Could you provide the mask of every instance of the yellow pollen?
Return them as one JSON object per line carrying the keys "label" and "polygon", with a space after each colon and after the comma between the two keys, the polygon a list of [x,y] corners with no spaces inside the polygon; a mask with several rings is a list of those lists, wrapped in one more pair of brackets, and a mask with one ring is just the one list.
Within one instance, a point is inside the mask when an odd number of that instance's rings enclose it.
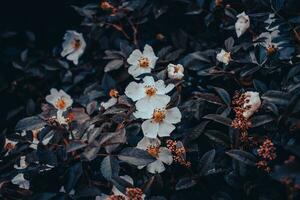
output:
{"label": "yellow pollen", "polygon": [[113,97],[117,98],[119,95],[118,91],[115,89],[111,89],[109,93],[109,96],[112,97]]}
{"label": "yellow pollen", "polygon": [[81,45],[81,41],[78,39],[74,39],[73,43],[72,44],[73,48],[77,50],[78,49],[79,49]]}
{"label": "yellow pollen", "polygon": [[146,85],[145,90],[146,95],[150,97],[155,95],[156,93],[156,88],[149,86],[147,86]]}
{"label": "yellow pollen", "polygon": [[154,157],[158,157],[158,155],[160,151],[159,152],[159,147],[155,146],[150,146],[146,148],[148,149],[147,150],[150,155]]}
{"label": "yellow pollen", "polygon": [[267,48],[267,54],[270,55],[276,52],[277,49],[276,48],[273,44],[269,44]]}
{"label": "yellow pollen", "polygon": [[137,61],[139,62],[139,66],[143,68],[145,68],[149,67],[150,62],[148,58],[142,57]]}
{"label": "yellow pollen", "polygon": [[226,52],[224,55],[224,58],[227,60],[231,60],[231,53],[230,52]]}
{"label": "yellow pollen", "polygon": [[177,64],[174,68],[174,73],[177,73],[181,71],[181,67],[178,65]]}
{"label": "yellow pollen", "polygon": [[153,115],[152,119],[155,123],[159,123],[163,121],[164,120],[166,115],[166,111],[163,109],[155,109],[153,113]]}
{"label": "yellow pollen", "polygon": [[61,98],[60,98],[56,101],[55,106],[56,108],[61,110],[65,109],[66,105],[66,103],[64,99],[63,98],[62,96]]}

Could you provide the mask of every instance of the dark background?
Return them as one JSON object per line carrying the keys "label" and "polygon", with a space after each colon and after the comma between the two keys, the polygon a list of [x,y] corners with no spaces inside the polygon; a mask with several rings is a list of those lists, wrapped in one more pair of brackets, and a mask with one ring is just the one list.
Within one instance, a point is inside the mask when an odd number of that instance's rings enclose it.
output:
{"label": "dark background", "polygon": [[12,68],[11,62],[15,57],[19,56],[19,49],[26,49],[26,41],[24,37],[26,31],[30,31],[34,33],[36,38],[36,47],[43,49],[51,49],[62,42],[62,38],[66,30],[71,30],[76,28],[81,22],[81,18],[73,9],[70,5],[75,5],[79,6],[93,1],[73,0],[53,0],[49,1],[39,0],[10,0],[8,1],[2,1],[0,7],[0,33],[2,34],[8,31],[12,31],[17,33],[17,37],[13,37],[13,39],[0,39],[0,101],[0,122],[1,120],[0,130],[6,126],[6,116],[8,111],[19,106],[24,103],[16,94],[6,92],[4,88],[6,88],[11,85],[18,75],[15,69]]}

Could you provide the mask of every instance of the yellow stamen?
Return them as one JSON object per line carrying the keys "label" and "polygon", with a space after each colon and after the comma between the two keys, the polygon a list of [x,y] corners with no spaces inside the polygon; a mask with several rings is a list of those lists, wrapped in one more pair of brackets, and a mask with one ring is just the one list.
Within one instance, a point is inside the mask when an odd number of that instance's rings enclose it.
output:
{"label": "yellow stamen", "polygon": [[112,97],[113,97],[117,98],[119,95],[118,91],[115,89],[111,89],[109,93],[109,96]]}
{"label": "yellow stamen", "polygon": [[152,121],[156,122],[154,123],[159,123],[163,121],[165,119],[166,113],[165,109],[155,109],[153,113]]}
{"label": "yellow stamen", "polygon": [[159,152],[159,147],[155,146],[148,146],[147,149],[148,153],[152,156],[154,157],[158,157],[158,155],[160,151]]}
{"label": "yellow stamen", "polygon": [[60,98],[56,101],[55,106],[56,108],[61,110],[65,109],[66,105],[66,103],[64,99],[63,98],[62,96],[61,98]]}
{"label": "yellow stamen", "polygon": [[150,86],[146,86],[145,89],[145,91],[146,95],[150,97],[155,95],[157,90],[156,89],[156,88]]}
{"label": "yellow stamen", "polygon": [[142,57],[137,61],[139,62],[139,66],[143,68],[145,68],[149,67],[150,62],[148,58],[144,57]]}
{"label": "yellow stamen", "polygon": [[81,44],[81,41],[79,39],[75,39],[75,41],[74,39],[72,45],[75,50],[76,48],[76,50],[80,48]]}

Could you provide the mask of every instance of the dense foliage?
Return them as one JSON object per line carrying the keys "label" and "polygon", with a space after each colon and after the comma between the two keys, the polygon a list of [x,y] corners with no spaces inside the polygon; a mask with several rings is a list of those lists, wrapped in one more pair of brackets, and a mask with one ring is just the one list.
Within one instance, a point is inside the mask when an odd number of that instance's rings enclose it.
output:
{"label": "dense foliage", "polygon": [[[1,55],[10,55],[12,49],[20,54],[16,57],[2,59],[1,64],[9,62],[17,77],[12,83],[2,84],[0,90],[2,94],[14,94],[23,104],[6,113],[6,121],[2,123],[3,130],[0,136],[0,199],[130,199],[172,200],[187,199],[236,200],[245,199],[286,199],[290,200],[299,199],[300,179],[300,58],[299,54],[300,32],[300,5],[296,0],[129,0],[102,0],[82,6],[70,5],[82,18],[82,24],[74,30],[67,30],[60,43],[51,49],[40,48],[33,32],[27,31],[21,38],[26,40],[26,49],[17,46],[0,50]],[[10,40],[20,40],[19,32],[2,31],[0,41],[8,45]]]}

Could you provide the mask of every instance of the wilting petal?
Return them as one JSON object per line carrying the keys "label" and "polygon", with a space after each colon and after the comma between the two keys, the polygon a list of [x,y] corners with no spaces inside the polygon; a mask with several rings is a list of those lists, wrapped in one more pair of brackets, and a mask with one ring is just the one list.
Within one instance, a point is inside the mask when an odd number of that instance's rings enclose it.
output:
{"label": "wilting petal", "polygon": [[162,162],[166,164],[171,165],[173,161],[173,157],[171,152],[168,148],[164,147],[162,147],[158,150],[160,151],[158,155],[158,159],[162,161]]}
{"label": "wilting petal", "polygon": [[158,133],[159,136],[162,137],[166,137],[170,136],[171,132],[175,129],[175,126],[172,124],[165,122],[163,122],[159,124]]}
{"label": "wilting petal", "polygon": [[142,128],[144,135],[145,136],[151,138],[155,138],[157,137],[159,124],[157,123],[152,123],[150,119],[145,121],[142,124]]}
{"label": "wilting petal", "polygon": [[30,185],[29,181],[28,181],[24,178],[24,174],[22,173],[17,174],[11,181],[13,184],[19,185],[19,188],[28,189],[29,189]]}
{"label": "wilting petal", "polygon": [[138,65],[138,61],[142,56],[142,54],[140,50],[136,49],[130,54],[130,55],[127,60],[128,63],[132,65]]}
{"label": "wilting petal", "polygon": [[246,98],[247,102],[243,105],[244,108],[248,108],[243,112],[243,116],[248,119],[249,118],[258,110],[261,105],[261,102],[260,97],[258,92],[253,92],[249,91],[244,94]]}
{"label": "wilting petal", "polygon": [[164,164],[161,162],[163,161],[157,160],[147,165],[147,171],[154,174],[156,173],[160,173],[164,171],[165,169]]}
{"label": "wilting petal", "polygon": [[[86,45],[86,43],[81,33],[79,33],[75,31],[67,31],[65,35],[64,36],[64,41],[62,45],[63,49],[61,53],[61,56],[65,57],[66,55],[68,60],[73,61],[73,63],[77,66],[79,57],[82,55],[85,49]],[[78,45],[74,45],[74,43],[78,43]]]}
{"label": "wilting petal", "polygon": [[235,24],[235,28],[237,36],[238,37],[239,37],[247,31],[247,30],[250,26],[250,20],[249,16],[244,13],[246,12],[243,12],[238,15],[237,16],[238,19],[237,20]]}
{"label": "wilting petal", "polygon": [[169,123],[175,124],[180,122],[181,120],[182,115],[181,114],[180,110],[176,107],[174,107],[172,108],[167,110],[166,112],[165,121]]}
{"label": "wilting petal", "polygon": [[126,88],[125,91],[125,95],[130,98],[134,101],[136,101],[144,97],[145,97],[146,93],[145,95],[144,87],[140,84],[135,82],[131,82]]}

